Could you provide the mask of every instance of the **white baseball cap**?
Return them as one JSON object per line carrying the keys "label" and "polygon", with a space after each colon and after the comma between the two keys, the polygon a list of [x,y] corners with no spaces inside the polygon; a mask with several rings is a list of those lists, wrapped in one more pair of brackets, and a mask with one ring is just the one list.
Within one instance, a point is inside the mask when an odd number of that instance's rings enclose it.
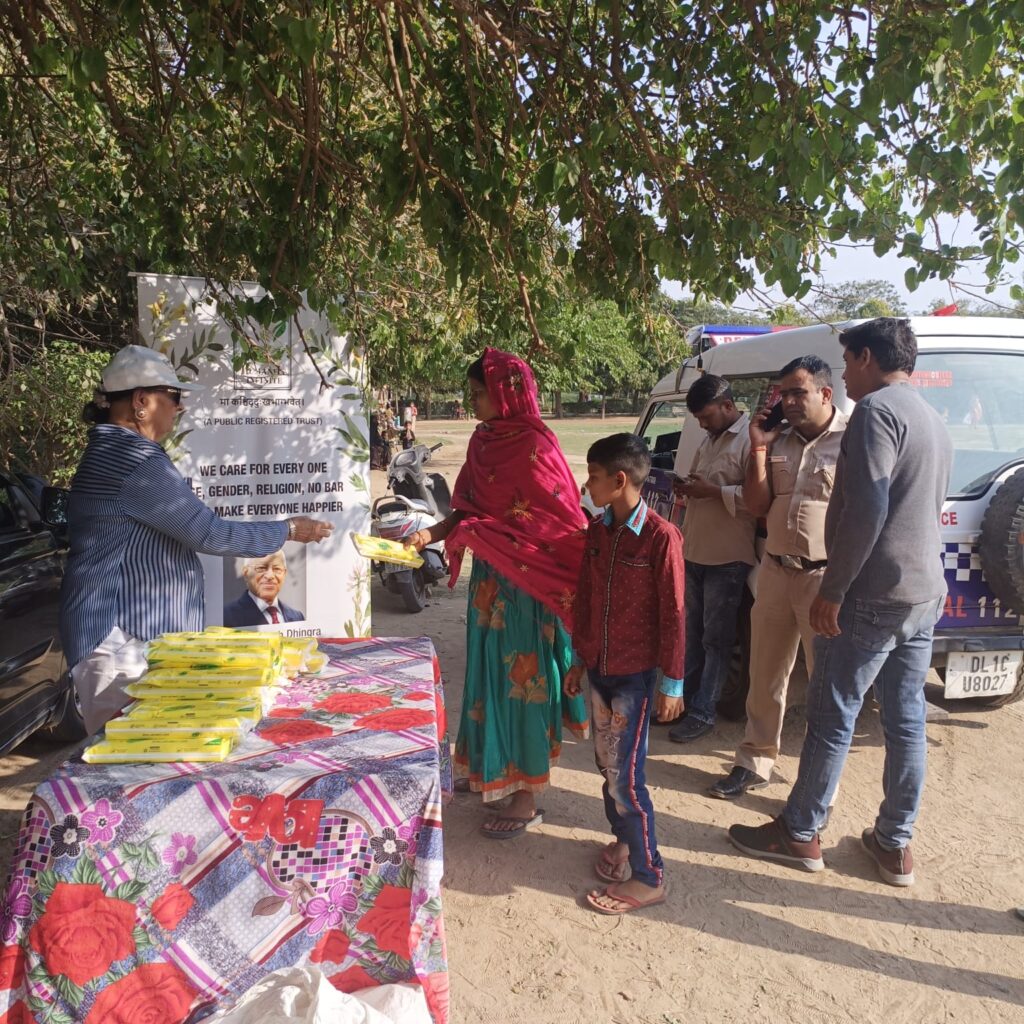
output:
{"label": "white baseball cap", "polygon": [[137,345],[129,345],[120,349],[111,359],[101,374],[101,386],[103,391],[108,394],[142,388],[164,386],[189,391],[202,389],[200,384],[179,380],[169,358],[154,349]]}

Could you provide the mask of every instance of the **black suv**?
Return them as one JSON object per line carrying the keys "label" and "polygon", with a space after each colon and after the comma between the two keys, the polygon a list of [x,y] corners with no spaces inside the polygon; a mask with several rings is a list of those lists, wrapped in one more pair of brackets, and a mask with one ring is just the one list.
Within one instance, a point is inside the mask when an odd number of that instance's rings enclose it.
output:
{"label": "black suv", "polygon": [[58,631],[59,597],[67,550],[66,532],[61,525],[44,522],[42,514],[44,487],[39,478],[0,470],[0,754],[6,753],[39,729],[56,741],[74,742],[86,735],[64,659]]}

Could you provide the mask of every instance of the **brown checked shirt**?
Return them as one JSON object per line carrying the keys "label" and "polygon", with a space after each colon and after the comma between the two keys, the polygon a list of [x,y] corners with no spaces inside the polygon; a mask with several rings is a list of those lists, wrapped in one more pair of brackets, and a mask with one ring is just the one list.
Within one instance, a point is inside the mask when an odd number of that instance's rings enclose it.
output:
{"label": "brown checked shirt", "polygon": [[701,565],[721,565],[734,562],[756,563],[755,544],[755,521],[743,503],[742,490],[749,453],[749,416],[743,413],[733,425],[717,436],[707,435],[695,454],[690,472],[722,488],[722,498],[688,498],[682,532],[686,547],[686,560]]}

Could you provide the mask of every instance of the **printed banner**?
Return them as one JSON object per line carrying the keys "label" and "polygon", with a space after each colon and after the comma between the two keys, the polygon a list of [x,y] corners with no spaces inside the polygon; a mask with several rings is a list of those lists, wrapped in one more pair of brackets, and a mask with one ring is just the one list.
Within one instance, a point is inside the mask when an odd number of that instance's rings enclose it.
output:
{"label": "printed banner", "polygon": [[[223,518],[256,521],[304,515],[333,522],[334,535],[318,544],[285,543],[283,550],[258,559],[201,557],[205,574],[207,624],[276,629],[288,636],[365,636],[370,634],[369,564],[358,556],[347,534],[367,531],[369,523],[369,452],[365,400],[365,365],[361,353],[335,332],[326,318],[305,307],[291,320],[268,329],[250,321],[231,327],[218,312],[217,301],[204,279],[161,275],[138,276],[139,327],[145,342],[168,355],[184,377],[195,379],[203,388],[186,396],[184,413],[165,447],[198,496]],[[242,336],[259,339],[264,362],[247,361]],[[239,285],[237,294],[257,300],[265,293],[255,285]]]}

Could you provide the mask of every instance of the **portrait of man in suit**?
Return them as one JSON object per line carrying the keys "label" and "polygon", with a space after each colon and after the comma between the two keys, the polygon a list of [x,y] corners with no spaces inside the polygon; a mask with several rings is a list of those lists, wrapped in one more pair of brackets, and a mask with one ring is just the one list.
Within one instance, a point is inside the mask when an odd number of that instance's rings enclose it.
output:
{"label": "portrait of man in suit", "polygon": [[243,563],[242,572],[247,588],[239,598],[225,604],[223,612],[223,625],[231,627],[245,627],[303,620],[305,616],[302,611],[291,607],[278,598],[288,573],[287,564],[283,550],[267,556],[247,559]]}

